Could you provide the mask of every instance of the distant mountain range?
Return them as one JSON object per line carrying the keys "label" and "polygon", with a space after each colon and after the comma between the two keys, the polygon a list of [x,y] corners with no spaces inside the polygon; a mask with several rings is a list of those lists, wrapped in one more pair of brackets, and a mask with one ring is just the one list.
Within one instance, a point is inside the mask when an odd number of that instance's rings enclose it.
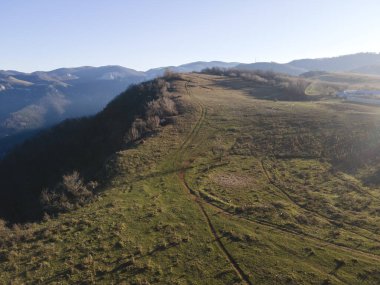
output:
{"label": "distant mountain range", "polygon": [[0,71],[0,157],[16,143],[20,142],[38,130],[59,122],[65,119],[90,115],[94,114],[102,109],[117,95],[123,91],[130,85],[160,76],[168,69],[177,72],[197,72],[207,68],[215,67],[224,68],[236,68],[248,70],[263,70],[283,73],[295,76],[312,71],[343,72],[352,72],[366,74],[380,75],[380,53],[360,53],[330,58],[295,60],[285,64],[270,62],[261,62],[249,64],[234,62],[230,63],[218,61],[206,62],[199,61],[178,66],[172,66],[156,68],[143,72],[119,66],[62,68],[47,72],[39,71],[31,73],[26,73],[15,71]]}
{"label": "distant mountain range", "polygon": [[57,123],[67,118],[90,115],[99,111],[113,98],[131,84],[145,80],[145,74],[119,66],[96,67],[64,68],[46,72],[23,73],[15,71],[0,71],[0,155],[15,143],[25,139],[25,134]]}
{"label": "distant mountain range", "polygon": [[163,75],[166,69],[178,72],[185,72],[200,71],[208,67],[214,67],[229,68],[238,65],[238,63],[214,62],[197,62],[176,66],[157,68],[142,72],[119,66],[62,68],[47,72],[39,71],[31,73],[24,73],[16,71],[0,71],[0,158],[15,144],[21,142],[38,130],[52,125],[65,119],[85,116],[95,114],[105,107],[112,99],[126,89],[129,85],[137,83]]}
{"label": "distant mountain range", "polygon": [[261,62],[249,64],[241,64],[236,67],[240,69],[255,70],[264,70],[278,72],[296,76],[306,72],[313,71],[342,72],[348,72],[368,74],[380,75],[380,53],[359,53],[357,54],[347,55],[329,58],[309,59],[304,59],[296,60],[283,64],[272,62]]}

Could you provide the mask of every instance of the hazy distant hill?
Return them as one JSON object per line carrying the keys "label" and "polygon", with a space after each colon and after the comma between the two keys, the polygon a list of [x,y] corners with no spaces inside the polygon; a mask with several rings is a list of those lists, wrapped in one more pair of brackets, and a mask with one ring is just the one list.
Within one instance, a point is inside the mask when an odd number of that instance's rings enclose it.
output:
{"label": "hazy distant hill", "polygon": [[118,94],[125,90],[130,84],[144,81],[146,77],[145,73],[118,66],[106,66],[102,67],[63,68],[47,72],[22,73],[13,71],[0,71],[0,156],[16,142],[20,141],[20,136],[15,134],[25,133],[51,125],[68,118],[90,115],[99,111]]}
{"label": "hazy distant hill", "polygon": [[63,68],[47,72],[19,73],[18,72],[0,71],[0,136],[9,134],[23,130],[32,129],[56,122],[68,117],[88,115],[96,112],[103,108],[112,98],[124,90],[132,83],[140,82],[146,78],[145,74],[134,70],[118,66],[106,66],[102,67],[93,67]]}
{"label": "hazy distant hill", "polygon": [[283,73],[296,76],[308,71],[308,70],[303,68],[295,67],[289,64],[281,64],[273,62],[257,62],[259,63],[245,64],[241,64],[236,67],[236,68],[246,70],[258,70],[271,71],[281,73]]}
{"label": "hazy distant hill", "polygon": [[357,68],[352,70],[352,72],[356,73],[367,74],[376,75],[380,75],[380,64],[376,64],[378,65],[370,65]]}
{"label": "hazy distant hill", "polygon": [[380,54],[376,53],[360,53],[356,54],[348,55],[328,58],[312,59],[305,59],[295,60],[288,63],[290,65],[298,68],[302,68],[308,70],[317,70],[333,72],[347,72],[367,66],[376,64],[380,64]]}
{"label": "hazy distant hill", "polygon": [[303,73],[310,71],[346,72],[354,72],[368,74],[380,74],[380,54],[374,53],[359,53],[357,54],[347,55],[328,58],[306,59],[295,60],[285,64],[281,64],[274,62],[261,62],[249,64],[241,64],[235,67],[240,69],[251,70],[262,70],[283,73],[297,76]]}
{"label": "hazy distant hill", "polygon": [[168,69],[174,72],[198,72],[203,70],[203,69],[215,67],[222,68],[232,68],[236,67],[241,63],[233,62],[229,63],[225,62],[217,61],[206,62],[202,61],[197,61],[199,62],[194,62],[177,66],[170,66],[151,69],[145,72],[148,78],[153,78],[158,76],[162,76],[167,69]]}

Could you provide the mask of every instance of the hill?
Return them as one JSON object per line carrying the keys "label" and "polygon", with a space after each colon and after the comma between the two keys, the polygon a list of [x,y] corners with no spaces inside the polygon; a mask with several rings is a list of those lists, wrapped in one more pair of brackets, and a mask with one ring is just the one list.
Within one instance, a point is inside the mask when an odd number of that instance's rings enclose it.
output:
{"label": "hill", "polygon": [[299,68],[305,69],[311,71],[317,71],[340,72],[347,72],[364,67],[377,64],[380,64],[380,53],[358,53],[356,54],[346,55],[342,56],[327,58],[309,59],[305,59],[295,60],[288,63],[290,65]]}
{"label": "hill", "polygon": [[233,68],[250,71],[259,70],[275,72],[295,76],[314,71],[323,71],[337,73],[353,73],[369,75],[379,75],[378,66],[380,62],[380,55],[376,53],[360,53],[329,58],[295,60],[285,64],[281,64],[273,62],[263,62],[247,64],[232,62],[213,61],[209,62],[199,61],[181,65],[156,68],[143,72],[119,66],[64,68],[46,72],[39,71],[28,74],[15,71],[0,71],[0,158],[12,147],[27,138],[29,134],[67,119],[94,114],[99,111],[118,94],[131,84],[154,78],[163,75],[167,69],[173,72],[199,72],[204,69],[215,67],[228,69]]}
{"label": "hill", "polygon": [[142,72],[119,66],[112,66],[92,67],[88,66],[73,68],[62,68],[46,72],[38,71],[31,73],[25,73],[14,71],[0,71],[0,158],[4,156],[13,146],[21,142],[31,134],[60,122],[66,119],[92,115],[100,111],[116,96],[132,84],[137,83],[163,75],[168,68],[178,72],[185,72],[200,71],[205,68],[212,67],[233,67],[238,63],[215,62],[196,62],[174,67],[152,69],[146,72]]}
{"label": "hill", "polygon": [[260,62],[248,64],[240,64],[234,67],[238,69],[247,70],[260,70],[288,74],[288,75],[297,76],[307,72],[319,71],[345,73],[353,72],[351,73],[370,74],[379,74],[378,70],[378,66],[380,63],[380,54],[376,53],[359,53],[355,54],[327,58],[305,59],[294,60],[287,63],[282,64],[274,62]]}
{"label": "hill", "polygon": [[[160,95],[159,90],[165,87],[157,80],[142,84],[138,86],[133,86],[110,103],[102,112],[92,117],[68,120],[56,126],[41,133],[17,147],[0,162],[0,206],[0,215],[14,221],[28,221],[42,216],[43,210],[40,201],[40,195],[42,191],[57,184],[64,174],[74,171],[80,171],[84,176],[88,180],[98,176],[106,159],[116,151],[128,146],[128,132],[136,118],[145,118],[144,110],[149,102],[157,102]],[[147,122],[144,127],[153,132],[155,126]],[[169,113],[164,109],[157,115],[157,119]],[[142,126],[137,130],[142,134]],[[25,179],[18,179],[21,175]],[[146,119],[151,120],[150,115]]]}
{"label": "hill", "polygon": [[371,65],[360,67],[357,68],[352,70],[353,73],[367,74],[372,75],[380,75],[380,64],[376,64],[378,65]]}
{"label": "hill", "polygon": [[306,78],[313,81],[317,83],[327,83],[333,85],[338,86],[342,89],[380,89],[380,76],[376,75],[368,74],[353,73],[349,72],[345,73],[339,72],[308,72],[300,75],[301,78]]}
{"label": "hill", "polygon": [[45,128],[68,118],[72,118],[94,114],[99,111],[118,94],[131,84],[145,80],[145,75],[136,71],[117,66],[95,67],[85,67],[55,70],[48,72],[34,72],[29,74],[16,72],[0,72],[0,157],[12,147],[18,141],[20,137],[27,138],[27,134],[37,130]]}
{"label": "hill", "polygon": [[[79,124],[69,122],[46,133],[49,158],[59,165],[55,158],[64,148],[70,156],[61,155],[66,169],[54,168],[57,177],[79,169],[84,176],[84,183],[96,178],[101,185],[92,201],[52,218],[45,216],[44,221],[2,229],[0,277],[4,282],[45,283],[200,284],[378,284],[380,271],[379,209],[380,197],[378,192],[380,115],[378,107],[347,103],[332,96],[292,95],[291,78],[238,74],[232,72],[221,75],[186,74],[132,88],[109,105],[104,112]],[[163,96],[174,101],[180,114],[163,120],[156,130],[126,145],[119,144],[108,148],[103,147],[128,133],[147,113],[146,104]],[[30,149],[42,143],[37,140],[15,151],[7,159],[7,164],[20,170],[13,181],[5,176],[0,181],[8,181],[10,190],[14,182],[28,181],[34,175],[46,177],[36,172],[28,177],[23,176],[33,167],[25,166]],[[90,170],[85,162],[98,158],[102,171]],[[142,109],[136,114],[129,101],[143,97],[146,103],[134,102]],[[64,147],[60,147],[60,138],[72,138]],[[29,165],[42,159],[37,154]],[[116,134],[108,140],[109,132]],[[101,156],[102,149],[110,150]],[[91,177],[84,173],[98,174]]]}
{"label": "hill", "polygon": [[290,64],[281,64],[273,62],[269,63],[265,62],[258,62],[260,63],[245,64],[241,64],[235,67],[238,69],[245,70],[257,70],[270,71],[274,72],[287,74],[295,76],[299,75],[308,71],[308,69],[300,68],[293,66]]}

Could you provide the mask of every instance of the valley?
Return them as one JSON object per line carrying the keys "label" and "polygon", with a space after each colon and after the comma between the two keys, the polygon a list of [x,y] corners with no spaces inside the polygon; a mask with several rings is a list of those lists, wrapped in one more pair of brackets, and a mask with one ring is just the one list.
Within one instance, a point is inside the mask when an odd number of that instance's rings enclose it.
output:
{"label": "valley", "polygon": [[[45,217],[44,221],[2,229],[0,279],[6,282],[48,284],[96,283],[143,284],[378,284],[380,280],[380,240],[378,231],[380,224],[380,197],[378,175],[379,163],[380,109],[375,106],[356,104],[342,101],[331,95],[317,96],[312,94],[305,98],[292,97],[279,85],[271,85],[242,77],[201,74],[182,74],[177,77],[166,79],[170,87],[166,92],[170,98],[175,98],[179,112],[171,124],[159,127],[158,133],[137,141],[133,147],[121,148],[106,161],[103,174],[105,178],[98,195],[93,202],[57,217]],[[327,86],[319,84],[319,90]]]}
{"label": "valley", "polygon": [[380,285],[380,42],[378,34],[380,2],[372,1],[275,1],[156,1],[152,0],[130,1],[50,1],[1,1],[0,88],[0,285],[296,285]]}
{"label": "valley", "polygon": [[[193,72],[199,72],[208,68],[237,69],[249,72],[257,71],[272,72],[311,79],[316,82],[310,88],[311,93],[318,92],[324,84],[330,86],[329,90],[322,87],[324,93],[334,94],[338,91],[343,91],[345,87],[362,87],[379,89],[379,78],[378,67],[380,60],[379,54],[373,53],[359,53],[337,57],[317,59],[301,59],[282,64],[274,62],[257,62],[249,64],[234,62],[210,61],[211,62],[200,61],[174,66],[169,66],[154,68],[144,71],[138,71],[130,68],[114,65],[96,67],[86,66],[71,68],[61,68],[49,71],[37,71],[30,73],[8,70],[0,70],[0,159],[6,155],[13,147],[20,144],[37,133],[65,120],[86,116],[91,116],[99,112],[114,98],[129,86],[164,75],[167,70],[180,73]],[[366,103],[377,103],[368,99]],[[358,102],[363,100],[353,99]]]}

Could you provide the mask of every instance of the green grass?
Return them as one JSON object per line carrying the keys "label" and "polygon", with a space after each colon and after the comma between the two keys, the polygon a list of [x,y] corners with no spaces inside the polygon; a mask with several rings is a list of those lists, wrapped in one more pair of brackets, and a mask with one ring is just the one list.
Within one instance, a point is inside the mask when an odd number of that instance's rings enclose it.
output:
{"label": "green grass", "polygon": [[243,80],[203,75],[183,75],[184,81],[174,81],[174,88],[186,110],[173,125],[162,127],[159,133],[133,149],[118,152],[106,167],[117,173],[104,188],[97,200],[80,209],[40,223],[13,229],[12,233],[4,233],[0,255],[0,279],[6,284],[74,284],[266,284],[380,284],[380,237],[378,231],[380,224],[380,194],[376,183],[366,184],[363,178],[376,171],[378,162],[374,155],[379,146],[380,124],[379,109],[326,99],[319,102],[283,102],[273,100],[282,93],[274,93],[269,98]]}

